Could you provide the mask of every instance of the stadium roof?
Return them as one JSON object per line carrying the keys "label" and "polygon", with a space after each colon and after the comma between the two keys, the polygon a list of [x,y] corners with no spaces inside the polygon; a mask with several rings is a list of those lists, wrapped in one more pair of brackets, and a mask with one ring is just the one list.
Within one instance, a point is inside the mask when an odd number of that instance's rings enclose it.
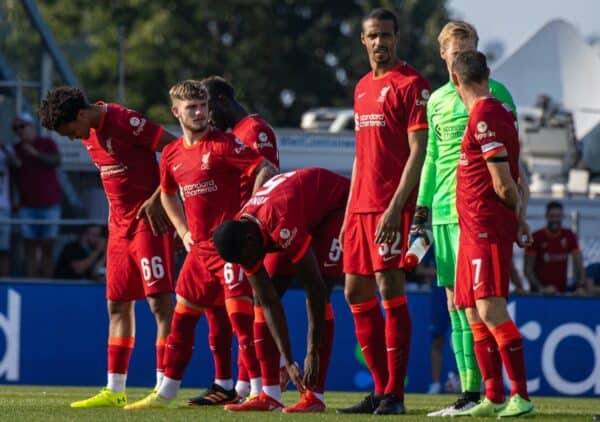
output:
{"label": "stadium roof", "polygon": [[[512,94],[517,105],[532,106],[540,94],[546,94],[574,114],[577,138],[583,140],[585,160],[592,169],[600,164],[600,56],[595,49],[586,42],[574,26],[564,20],[553,20],[546,24],[517,50],[494,68],[492,77],[506,84]],[[593,154],[594,160],[587,154]]]}

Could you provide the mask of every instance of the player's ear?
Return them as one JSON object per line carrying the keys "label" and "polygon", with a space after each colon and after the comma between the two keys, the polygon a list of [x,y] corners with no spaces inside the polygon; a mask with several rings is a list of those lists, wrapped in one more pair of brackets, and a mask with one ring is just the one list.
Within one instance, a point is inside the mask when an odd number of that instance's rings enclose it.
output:
{"label": "player's ear", "polygon": [[361,30],[360,39],[361,43],[366,46],[365,33],[362,31]]}
{"label": "player's ear", "polygon": [[177,119],[179,118],[178,108],[174,105],[171,107],[171,111],[174,117]]}
{"label": "player's ear", "polygon": [[460,85],[458,77],[456,73],[454,72],[451,73],[452,82],[453,82],[455,86],[459,86]]}

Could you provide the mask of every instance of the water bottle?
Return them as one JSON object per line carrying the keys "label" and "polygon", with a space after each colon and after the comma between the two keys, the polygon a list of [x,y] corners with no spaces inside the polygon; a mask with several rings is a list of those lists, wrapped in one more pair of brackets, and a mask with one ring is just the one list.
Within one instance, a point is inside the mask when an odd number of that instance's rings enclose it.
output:
{"label": "water bottle", "polygon": [[413,269],[416,265],[422,261],[424,257],[427,253],[432,243],[432,234],[429,230],[425,230],[424,232],[414,235],[411,240],[410,245],[406,253],[404,260],[404,267],[408,270]]}

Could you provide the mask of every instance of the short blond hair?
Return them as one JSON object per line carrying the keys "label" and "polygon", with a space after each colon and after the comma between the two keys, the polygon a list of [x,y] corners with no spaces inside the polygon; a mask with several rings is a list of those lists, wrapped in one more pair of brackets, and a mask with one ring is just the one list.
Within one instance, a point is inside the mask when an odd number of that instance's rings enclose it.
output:
{"label": "short blond hair", "polygon": [[473,25],[463,21],[449,21],[442,29],[438,37],[438,41],[441,48],[445,47],[451,39],[457,39],[464,40],[471,39],[475,41],[475,44],[477,44],[479,39],[477,32]]}
{"label": "short blond hair", "polygon": [[197,80],[185,80],[177,83],[170,88],[169,93],[172,101],[177,100],[191,100],[198,99],[203,100],[207,98],[208,96],[207,90],[201,82]]}

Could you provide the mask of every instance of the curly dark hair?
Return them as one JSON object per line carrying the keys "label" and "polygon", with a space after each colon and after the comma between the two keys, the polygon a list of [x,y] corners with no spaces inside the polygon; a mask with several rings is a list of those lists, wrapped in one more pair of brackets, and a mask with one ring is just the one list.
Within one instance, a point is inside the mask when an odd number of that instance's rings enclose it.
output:
{"label": "curly dark hair", "polygon": [[83,92],[78,88],[65,86],[52,89],[48,92],[46,97],[41,103],[39,113],[41,125],[50,130],[56,130],[61,126],[76,120],[78,113],[81,109],[86,109],[91,106],[87,101]]}

